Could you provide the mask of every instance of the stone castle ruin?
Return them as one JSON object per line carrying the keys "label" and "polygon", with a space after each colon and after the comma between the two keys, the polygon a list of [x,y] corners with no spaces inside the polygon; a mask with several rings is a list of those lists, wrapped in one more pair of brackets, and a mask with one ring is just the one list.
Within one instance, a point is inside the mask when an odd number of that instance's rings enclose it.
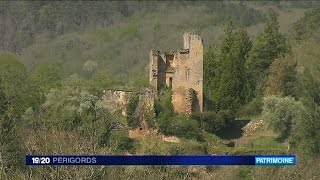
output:
{"label": "stone castle ruin", "polygon": [[184,48],[180,50],[175,50],[167,52],[161,52],[157,50],[151,50],[150,55],[150,78],[149,80],[150,86],[145,92],[137,92],[121,90],[105,90],[102,98],[104,103],[111,113],[123,114],[122,115],[127,117],[127,107],[132,96],[139,95],[139,100],[134,114],[136,119],[140,121],[140,126],[144,127],[148,118],[155,118],[154,104],[157,91],[162,87],[166,86],[172,88],[172,104],[176,113],[189,115],[193,112],[203,112],[203,41],[200,34],[188,32],[183,35]]}
{"label": "stone castle ruin", "polygon": [[180,50],[175,50],[167,52],[161,52],[157,50],[151,50],[150,55],[150,86],[155,90],[159,90],[160,87],[166,86],[171,88],[173,93],[172,98],[172,102],[175,112],[182,114],[190,114],[193,112],[203,112],[203,41],[200,35],[196,33],[188,32],[183,34],[183,41],[184,47]]}

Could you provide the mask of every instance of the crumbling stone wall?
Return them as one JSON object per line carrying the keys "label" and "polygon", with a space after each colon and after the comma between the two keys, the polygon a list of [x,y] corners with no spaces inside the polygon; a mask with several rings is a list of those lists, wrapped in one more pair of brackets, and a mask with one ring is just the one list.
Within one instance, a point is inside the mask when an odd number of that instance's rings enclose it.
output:
{"label": "crumbling stone wall", "polygon": [[134,92],[129,91],[115,90],[105,90],[103,95],[102,98],[103,103],[108,110],[112,113],[118,113],[124,115],[122,116],[127,116],[127,106],[131,97],[134,95]]}
{"label": "crumbling stone wall", "polygon": [[145,91],[143,94],[139,94],[139,102],[136,108],[134,115],[136,120],[138,120],[140,123],[140,127],[142,127],[144,129],[154,128],[156,126],[155,117],[155,106],[154,108],[155,97],[154,93],[153,93],[149,91]]}
{"label": "crumbling stone wall", "polygon": [[192,32],[188,32],[183,34],[183,41],[184,49],[180,50],[165,52],[161,52],[157,50],[151,50],[150,55],[150,86],[156,90],[163,86],[171,87],[173,92],[172,101],[174,108],[175,112],[186,114],[191,114],[191,112],[203,112],[203,41],[200,35]]}
{"label": "crumbling stone wall", "polygon": [[190,115],[193,112],[194,108],[194,98],[197,98],[193,96],[195,95],[195,93],[193,89],[191,88],[190,87],[187,91],[186,96],[186,114]]}
{"label": "crumbling stone wall", "polygon": [[120,114],[126,117],[128,116],[127,112],[127,108],[130,101],[133,96],[139,96],[139,100],[137,106],[134,111],[133,115],[135,119],[143,129],[148,129],[149,127],[153,128],[156,126],[155,117],[155,109],[154,107],[155,97],[154,93],[148,90],[145,91],[141,93],[134,92],[130,91],[116,90],[105,90],[102,99],[104,105],[111,113],[116,114]]}

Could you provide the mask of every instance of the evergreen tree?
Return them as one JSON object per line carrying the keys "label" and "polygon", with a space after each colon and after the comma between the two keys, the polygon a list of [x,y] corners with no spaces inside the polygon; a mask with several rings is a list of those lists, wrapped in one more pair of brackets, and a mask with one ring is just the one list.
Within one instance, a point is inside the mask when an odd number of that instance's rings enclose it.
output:
{"label": "evergreen tree", "polygon": [[246,65],[251,78],[252,78],[251,82],[253,87],[258,95],[260,95],[262,91],[269,68],[274,59],[278,58],[284,54],[289,51],[289,47],[283,34],[279,33],[279,23],[275,14],[276,13],[270,12],[268,21],[266,24],[263,32],[258,36],[256,41],[253,45],[252,49],[250,51],[248,59]]}
{"label": "evergreen tree", "polygon": [[296,92],[296,83],[297,79],[296,74],[296,70],[297,62],[293,60],[293,56],[288,55],[274,60],[270,66],[270,73],[267,78],[266,87],[264,91],[264,95],[267,96],[273,95],[288,96],[295,96]]}
{"label": "evergreen tree", "polygon": [[240,105],[246,101],[247,93],[247,84],[245,68],[245,61],[248,53],[251,47],[251,41],[250,41],[247,33],[244,28],[236,28],[231,20],[229,19],[226,26],[225,31],[225,37],[222,42],[220,46],[220,52],[216,54],[212,53],[212,49],[206,54],[205,59],[205,70],[204,74],[205,78],[209,80],[208,86],[207,84],[205,90],[212,98],[215,103],[217,110],[225,109],[232,110],[237,109]]}
{"label": "evergreen tree", "polygon": [[204,104],[205,102],[204,108],[209,110],[214,108],[214,105],[212,100],[213,98],[213,90],[215,86],[216,83],[217,85],[220,75],[218,66],[219,54],[219,48],[216,46],[210,46],[206,53],[204,55],[204,83]]}
{"label": "evergreen tree", "polygon": [[292,38],[298,41],[299,41],[312,37],[317,31],[320,27],[319,19],[320,17],[320,6],[316,6],[316,7],[309,10],[305,12],[304,17],[303,17],[293,24],[292,31],[291,29],[291,34]]}

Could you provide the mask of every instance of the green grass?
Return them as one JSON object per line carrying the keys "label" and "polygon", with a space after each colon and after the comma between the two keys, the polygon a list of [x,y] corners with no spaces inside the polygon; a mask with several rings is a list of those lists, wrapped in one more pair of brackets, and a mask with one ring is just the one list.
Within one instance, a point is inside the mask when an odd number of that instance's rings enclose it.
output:
{"label": "green grass", "polygon": [[115,116],[117,117],[113,119],[113,121],[118,122],[119,122],[126,125],[127,123],[127,118],[125,116],[119,115],[117,116]]}
{"label": "green grass", "polygon": [[171,143],[171,147],[170,148],[171,154],[205,154],[205,145],[206,144],[202,143],[192,140],[187,140],[189,141],[184,141],[180,143]]}
{"label": "green grass", "polygon": [[204,142],[207,142],[209,146],[218,147],[219,147],[223,146],[224,148],[225,144],[227,144],[231,142],[228,140],[219,138],[217,135],[209,133],[205,131],[201,131],[200,136],[203,138]]}
{"label": "green grass", "polygon": [[227,148],[226,151],[228,154],[232,154],[237,155],[237,154],[242,155],[252,155],[267,154],[271,154],[269,155],[276,154],[285,154],[287,153],[286,149],[281,147],[275,148],[264,148],[266,147],[261,148],[253,147],[255,148],[245,147],[236,147],[232,148]]}
{"label": "green grass", "polygon": [[280,148],[284,147],[283,143],[281,143],[277,142],[276,138],[274,137],[267,137],[261,136],[263,137],[259,137],[254,139],[250,139],[247,144],[248,147],[266,148]]}

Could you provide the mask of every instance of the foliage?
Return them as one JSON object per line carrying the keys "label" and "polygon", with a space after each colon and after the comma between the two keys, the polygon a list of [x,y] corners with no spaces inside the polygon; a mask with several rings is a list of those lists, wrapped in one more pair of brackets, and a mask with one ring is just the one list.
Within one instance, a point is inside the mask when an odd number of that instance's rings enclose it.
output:
{"label": "foliage", "polygon": [[118,149],[120,152],[124,150],[128,150],[132,149],[134,145],[133,144],[133,140],[128,137],[128,131],[125,129],[115,129],[111,131],[109,139],[110,139],[108,143],[109,147],[114,151],[112,152],[117,152]]}
{"label": "foliage", "polygon": [[229,16],[233,18],[238,24],[245,26],[250,26],[259,23],[264,22],[266,18],[265,15],[258,10],[251,8],[247,6],[243,3],[242,2],[237,4],[235,3],[228,3],[216,1],[214,2],[205,2],[207,6],[208,11],[212,11],[211,12],[216,14],[216,18],[214,19],[214,23],[222,23],[224,19],[225,19]]}
{"label": "foliage", "polygon": [[104,90],[113,88],[120,84],[122,84],[117,80],[116,80],[114,76],[106,71],[100,71],[95,74],[93,74],[91,78],[88,81],[89,87],[89,91],[93,94],[97,96],[101,96]]}
{"label": "foliage", "polygon": [[246,63],[247,69],[251,79],[251,83],[256,95],[261,95],[265,81],[266,77],[269,73],[269,67],[274,60],[275,59],[281,57],[284,53],[288,52],[290,48],[284,35],[279,32],[279,23],[275,14],[272,11],[269,15],[268,20],[264,28],[264,31],[258,36],[249,53],[247,62]]}
{"label": "foliage", "polygon": [[22,139],[20,132],[21,116],[24,110],[31,103],[30,98],[27,94],[28,88],[26,79],[27,75],[26,69],[14,56],[4,55],[0,55],[0,108],[1,106],[0,115],[0,152],[2,159],[1,167],[0,168],[4,171],[6,175],[10,175],[19,169],[22,170],[23,159],[22,157],[25,150],[22,144]]}
{"label": "foliage", "polygon": [[178,115],[174,113],[173,106],[171,102],[172,93],[171,89],[167,88],[162,88],[164,89],[161,89],[158,95],[155,105],[156,111],[157,123],[161,132],[166,135],[175,135],[179,137],[183,137],[192,139],[193,138],[197,138],[199,132],[198,125],[197,121],[189,117],[181,115]]}
{"label": "foliage", "polygon": [[297,65],[292,56],[287,56],[274,60],[270,66],[270,70],[266,84],[265,93],[264,91],[265,96],[275,95],[284,96],[294,96],[296,91],[295,88],[296,88],[295,83],[297,82],[296,71],[296,67]]}
{"label": "foliage", "polygon": [[39,104],[43,103],[45,99],[45,94],[46,94],[53,88],[58,88],[60,87],[62,82],[63,74],[59,67],[55,65],[51,64],[40,64],[32,71],[29,77],[29,78],[31,82],[33,86],[34,84],[34,91],[36,91],[36,95],[38,95],[37,99]]}
{"label": "foliage", "polygon": [[291,34],[295,40],[300,41],[309,37],[315,32],[315,30],[319,29],[320,25],[319,21],[320,15],[319,10],[320,12],[320,6],[316,6],[316,7],[306,11],[304,17],[295,22],[292,29]]}
{"label": "foliage", "polygon": [[155,117],[154,109],[148,109],[146,108],[142,111],[144,111],[143,113],[143,117],[148,126],[148,128],[155,129],[157,129],[157,125]]}
{"label": "foliage", "polygon": [[214,102],[212,98],[214,94],[214,90],[213,90],[219,82],[220,77],[219,58],[219,47],[215,46],[210,46],[204,55],[204,75],[204,85],[204,97],[205,109],[214,109]]}
{"label": "foliage", "polygon": [[[180,115],[178,116],[173,117],[175,118],[169,118],[170,122],[168,122],[168,124],[165,129],[162,129],[163,133],[169,135],[173,135],[186,138],[193,139],[197,138],[199,132],[198,125],[197,121],[189,117],[188,117]],[[160,127],[165,127],[162,123],[164,122],[160,121],[159,123]]]}
{"label": "foliage", "polygon": [[140,123],[138,119],[135,116],[135,112],[139,102],[139,95],[137,94],[135,94],[130,97],[129,102],[126,109],[127,110],[126,114],[127,112],[127,120],[128,124],[131,128],[135,128],[139,127]]}
{"label": "foliage", "polygon": [[300,96],[298,96],[304,103],[305,104],[309,105],[313,103],[317,104],[315,105],[320,105],[320,79],[316,76],[312,75],[311,72],[306,69],[299,77],[297,84],[298,93],[296,93]]}
{"label": "foliage", "polygon": [[47,94],[45,103],[43,105],[44,112],[46,117],[50,120],[48,123],[55,127],[58,127],[58,129],[69,130],[73,130],[90,138],[95,142],[100,141],[98,137],[104,137],[104,134],[108,133],[110,124],[112,117],[110,113],[104,107],[102,103],[97,96],[92,95],[78,84],[79,83],[77,78],[73,78],[64,84],[61,89],[53,89]]}
{"label": "foliage", "polygon": [[[129,1],[113,2],[56,2],[0,1],[0,52],[9,52],[18,56],[19,60],[10,55],[0,55],[0,179],[41,179],[45,176],[57,179],[214,179],[234,179],[267,179],[273,174],[284,179],[319,179],[319,165],[320,116],[319,30],[319,7],[306,11],[305,16],[294,24],[291,37],[297,44],[287,41],[285,34],[280,33],[279,22],[285,21],[286,14],[304,10],[290,7],[306,8],[314,6],[318,2],[209,2],[201,1],[179,2],[133,2]],[[108,112],[100,98],[104,90],[121,87],[141,90],[148,86],[147,56],[151,46],[166,50],[181,46],[181,33],[190,28],[198,28],[205,38],[205,42],[216,42],[206,51],[204,59],[204,82],[205,112],[188,117],[174,113],[171,101],[172,91],[165,88],[160,90],[156,102],[156,120],[160,133],[178,136],[182,142],[178,143],[165,142],[158,135],[150,135],[134,141],[128,137],[128,128],[114,128],[112,123],[116,118]],[[263,104],[263,119],[290,145],[289,153],[297,154],[300,160],[296,167],[238,168],[218,168],[210,172],[201,167],[135,167],[57,167],[25,168],[22,157],[27,153],[36,154],[178,154],[287,154],[288,150],[273,138],[265,137],[249,140],[245,147],[225,147],[229,140],[222,140],[212,133],[223,130],[234,120],[235,112],[237,116],[259,116]],[[277,13],[269,15],[264,31],[255,39],[256,31],[265,20],[264,8],[261,4],[276,8]],[[220,42],[220,26],[229,15],[234,19],[234,23],[228,22]],[[131,100],[128,114],[132,115],[136,107],[136,100]],[[235,25],[247,26],[253,41],[253,47],[245,29]],[[281,25],[281,29],[289,27],[290,22]],[[149,126],[154,122],[145,117]],[[128,120],[129,127],[135,123]]]}
{"label": "foliage", "polygon": [[147,136],[140,140],[136,145],[135,149],[137,154],[166,154],[170,148],[169,144],[166,142],[162,141],[159,137],[150,135],[152,136]]}
{"label": "foliage", "polygon": [[161,132],[166,135],[171,135],[192,139],[196,139],[198,135],[199,131],[198,126],[199,126],[196,120],[192,119],[192,118],[180,115],[171,115],[167,113],[165,113],[160,115],[160,116],[157,120],[158,125]]}
{"label": "foliage", "polygon": [[174,112],[172,103],[171,102],[172,94],[172,90],[166,87],[164,87],[160,90],[155,103],[155,107],[156,117],[168,115],[168,116],[172,116]]}
{"label": "foliage", "polygon": [[52,64],[40,64],[34,69],[30,75],[30,79],[36,83],[37,83],[38,86],[44,90],[41,90],[45,93],[47,93],[50,89],[55,88],[57,88],[61,86],[62,77],[62,73],[60,69],[61,68],[56,65]]}
{"label": "foliage", "polygon": [[174,155],[193,154],[201,154],[205,153],[205,144],[199,142],[194,140],[185,140],[185,138],[182,142],[178,143],[172,143],[166,142],[162,140],[159,137],[152,135],[142,138],[136,145],[136,150],[137,154],[170,154]]}
{"label": "foliage", "polygon": [[95,72],[96,74],[97,68],[98,70],[98,65],[95,61],[89,60],[87,60],[84,64],[82,69],[85,73],[87,77],[91,77]]}
{"label": "foliage", "polygon": [[306,106],[306,111],[302,116],[300,121],[296,122],[295,126],[293,128],[292,138],[293,144],[296,148],[305,154],[311,156],[316,156],[320,154],[320,125],[319,121],[320,115],[320,106],[313,103],[310,104]]}
{"label": "foliage", "polygon": [[227,127],[232,123],[232,121],[235,119],[234,114],[234,113],[228,110],[221,110],[217,112],[217,118],[218,122],[221,122],[218,124],[225,124],[222,126]]}
{"label": "foliage", "polygon": [[170,149],[171,154],[177,155],[194,154],[205,154],[207,153],[206,150],[207,147],[205,143],[201,143],[195,140],[186,140],[178,144],[173,144]]}
{"label": "foliage", "polygon": [[0,153],[2,157],[2,162],[0,168],[6,171],[7,175],[11,175],[16,171],[23,168],[23,158],[22,158],[25,152],[25,150],[23,146],[22,147],[23,142],[22,141],[20,132],[19,134],[20,127],[16,125],[21,122],[21,121],[20,117],[15,117],[9,114],[18,115],[17,109],[10,108],[4,116],[0,118]]}
{"label": "foliage", "polygon": [[[169,8],[176,12],[171,16],[175,16],[186,9],[191,7],[193,10],[198,9],[203,6],[207,8],[201,9],[204,15],[213,17],[211,22],[215,25],[221,23],[227,15],[231,15],[235,19],[241,24],[248,26],[264,22],[265,17],[262,11],[247,7],[244,3],[238,4],[226,2],[204,2],[200,1],[192,2],[177,2],[173,3],[165,2],[143,2],[117,1],[108,3],[99,1],[94,2],[20,2],[1,2],[0,7],[0,15],[4,18],[3,29],[3,36],[0,36],[1,47],[11,52],[20,53],[26,48],[37,41],[41,34],[48,34],[53,37],[72,32],[98,27],[109,27],[126,22],[129,19],[139,14],[143,13],[145,17],[150,16],[154,13],[160,13]],[[130,23],[131,25],[126,28],[118,30],[118,34],[129,40],[136,37],[140,32],[136,30],[142,27],[135,23]],[[204,22],[203,26],[211,25]],[[153,7],[159,7],[154,9]]]}
{"label": "foliage", "polygon": [[208,81],[208,85],[205,86],[205,92],[208,93],[206,97],[210,98],[215,104],[216,110],[236,110],[241,104],[245,103],[248,95],[247,80],[247,76],[245,70],[245,61],[249,51],[251,47],[251,42],[244,28],[237,29],[233,24],[233,23],[230,19],[227,23],[225,30],[225,36],[221,43],[220,47],[218,52],[212,52],[214,48],[210,48],[205,56],[205,60],[204,79]]}
{"label": "foliage", "polygon": [[6,55],[0,55],[0,81],[1,85],[0,86],[2,90],[3,98],[1,101],[3,100],[8,104],[16,106],[20,106],[19,108],[23,109],[23,107],[29,106],[30,96],[27,95],[29,88],[26,80],[27,76],[27,72],[25,66],[17,60],[14,56]]}
{"label": "foliage", "polygon": [[318,121],[319,115],[319,106],[314,103],[304,104],[300,101],[296,101],[291,97],[286,97],[282,98],[272,96],[264,98],[263,115],[264,119],[267,120],[272,129],[279,133],[281,138],[288,139],[292,146],[301,150],[306,154],[311,155],[320,154],[319,150],[320,124]]}
{"label": "foliage", "polygon": [[303,115],[301,121],[297,122],[294,128],[295,132],[293,138],[296,145],[298,149],[303,150],[303,153],[314,156],[320,154],[319,150],[320,130],[319,116],[320,114],[320,98],[319,94],[320,90],[320,82],[318,77],[311,74],[311,72],[306,69],[306,71],[302,73],[300,77],[298,82],[299,86],[299,96],[300,100],[304,105],[307,111]]}
{"label": "foliage", "polygon": [[126,83],[126,87],[129,89],[133,89],[137,91],[142,91],[146,89],[146,86],[147,88],[149,84],[148,77],[145,75],[148,73],[141,75],[140,74],[134,75],[131,76]]}
{"label": "foliage", "polygon": [[254,98],[249,102],[245,105],[240,108],[239,111],[236,112],[236,116],[239,117],[252,117],[258,115],[262,112],[262,99],[258,97]]}
{"label": "foliage", "polygon": [[[229,14],[240,24],[248,24],[241,21],[249,21],[250,26],[263,22],[263,11],[251,8],[245,4],[238,4],[226,2],[178,2],[174,3],[154,1],[148,2],[102,2],[28,2],[0,2],[3,8],[3,25],[0,29],[0,51],[13,53],[21,56],[21,61],[31,68],[43,63],[50,63],[59,64],[67,76],[75,73],[90,76],[82,70],[84,63],[89,60],[95,61],[99,66],[99,70],[105,69],[125,82],[131,81],[132,75],[148,74],[145,69],[148,64],[148,56],[150,49],[155,47],[165,50],[181,46],[182,32],[192,28],[200,29],[201,34],[205,35],[208,40],[213,41],[219,36],[215,32],[220,30],[219,26]],[[207,5],[218,10],[212,13],[212,8],[207,10]],[[222,4],[221,8],[216,8],[216,4]],[[143,84],[147,82],[147,77],[144,77]],[[158,24],[162,24],[159,28],[155,28]],[[245,18],[238,19],[244,14]],[[208,33],[213,29],[215,33]],[[72,7],[80,8],[74,10]],[[163,15],[163,11],[168,12]]]}
{"label": "foliage", "polygon": [[305,110],[303,105],[301,102],[295,101],[293,97],[288,97],[280,98],[275,96],[271,96],[269,97],[265,97],[263,100],[263,111],[262,113],[264,118],[269,124],[275,132],[279,133],[281,138],[288,138],[291,134],[292,130],[291,132],[292,127],[296,122],[301,121],[301,117]]}
{"label": "foliage", "polygon": [[257,179],[265,179],[270,178],[270,174],[272,174],[272,176],[280,176],[284,179],[300,179],[302,178],[311,179],[314,177],[319,177],[319,172],[320,168],[316,165],[319,163],[319,158],[309,157],[302,154],[297,154],[298,158],[300,159],[296,166],[292,167],[285,166],[281,167],[277,166],[278,167],[262,167],[252,168],[254,169],[252,173],[254,178]]}
{"label": "foliage", "polygon": [[222,129],[223,129],[229,126],[234,119],[234,116],[227,110],[222,110],[218,112],[217,113],[213,111],[206,111],[202,113],[198,113],[194,114],[193,115],[192,117],[198,121],[199,125],[200,128],[206,131],[211,133],[215,133]]}

